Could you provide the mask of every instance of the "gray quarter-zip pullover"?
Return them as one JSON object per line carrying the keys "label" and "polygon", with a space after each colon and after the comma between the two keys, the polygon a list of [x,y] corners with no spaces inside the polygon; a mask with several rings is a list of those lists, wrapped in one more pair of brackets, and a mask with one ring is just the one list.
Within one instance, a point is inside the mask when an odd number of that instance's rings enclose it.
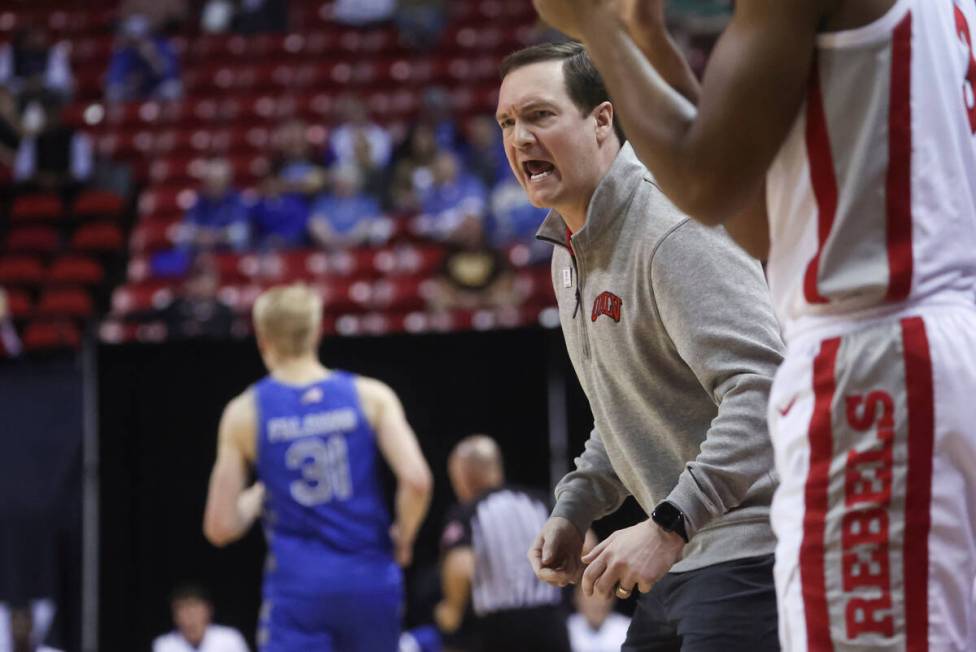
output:
{"label": "gray quarter-zip pullover", "polygon": [[773,553],[775,542],[769,523],[769,508],[776,482],[766,419],[768,395],[783,347],[761,266],[738,248],[721,229],[702,227],[678,211],[658,188],[629,145],[625,144],[591,199],[584,228],[571,236],[560,214],[551,211],[537,236],[553,243],[552,276],[567,348],[595,419],[594,429],[574,470],[557,485],[554,515],[566,517],[584,531],[594,520],[616,510],[628,494],[634,496],[647,514],[665,498],[683,510],[690,541],[675,573],[735,559]]}

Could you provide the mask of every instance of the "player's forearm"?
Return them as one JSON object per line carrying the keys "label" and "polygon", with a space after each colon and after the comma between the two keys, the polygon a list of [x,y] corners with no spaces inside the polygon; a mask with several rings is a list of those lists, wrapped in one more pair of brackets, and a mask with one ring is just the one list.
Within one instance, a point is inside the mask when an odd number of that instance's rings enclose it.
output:
{"label": "player's forearm", "polygon": [[645,26],[641,38],[635,38],[636,44],[665,82],[690,102],[697,106],[701,90],[701,85],[684,55],[669,33],[664,23],[656,21],[651,24]]}
{"label": "player's forearm", "polygon": [[432,482],[428,474],[419,474],[416,478],[399,480],[395,497],[396,523],[400,537],[407,542],[413,542],[428,511],[432,493]]}
{"label": "player's forearm", "polygon": [[584,38],[591,55],[602,75],[628,138],[641,160],[647,165],[666,194],[679,208],[701,221],[714,224],[720,222],[725,214],[716,215],[707,176],[703,173],[696,154],[689,150],[689,139],[697,113],[695,105],[669,84],[667,80],[651,63],[616,17],[609,13],[594,13],[592,20],[587,22]]}

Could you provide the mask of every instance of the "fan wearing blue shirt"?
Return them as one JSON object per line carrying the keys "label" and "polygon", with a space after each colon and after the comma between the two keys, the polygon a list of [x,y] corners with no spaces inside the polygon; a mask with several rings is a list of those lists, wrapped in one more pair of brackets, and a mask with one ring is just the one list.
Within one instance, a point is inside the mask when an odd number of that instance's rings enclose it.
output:
{"label": "fan wearing blue shirt", "polygon": [[316,243],[327,249],[338,249],[357,246],[369,242],[375,232],[374,228],[381,216],[382,212],[378,200],[362,192],[362,175],[356,165],[339,165],[334,169],[332,193],[321,195],[313,205],[309,222],[309,232]]}

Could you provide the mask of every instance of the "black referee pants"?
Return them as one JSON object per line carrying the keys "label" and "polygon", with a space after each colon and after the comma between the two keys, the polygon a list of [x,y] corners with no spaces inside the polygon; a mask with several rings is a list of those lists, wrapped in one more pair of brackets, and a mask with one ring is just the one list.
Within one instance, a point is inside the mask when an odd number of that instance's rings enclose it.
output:
{"label": "black referee pants", "polygon": [[773,555],[768,555],[722,563],[683,573],[669,573],[646,594],[640,596],[622,652],[779,652],[777,611],[773,575]]}

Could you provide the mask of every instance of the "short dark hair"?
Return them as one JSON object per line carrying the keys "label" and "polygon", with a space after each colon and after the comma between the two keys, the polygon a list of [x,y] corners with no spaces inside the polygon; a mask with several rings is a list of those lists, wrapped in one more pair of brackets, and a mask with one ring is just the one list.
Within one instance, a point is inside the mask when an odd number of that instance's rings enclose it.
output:
{"label": "short dark hair", "polygon": [[185,600],[198,600],[212,605],[212,601],[210,595],[206,588],[197,583],[191,582],[185,582],[176,586],[170,594],[170,604]]}
{"label": "short dark hair", "polygon": [[[567,92],[570,98],[585,116],[601,103],[611,101],[603,79],[593,63],[585,47],[577,42],[569,41],[557,43],[544,43],[531,46],[518,50],[505,57],[500,66],[500,76],[502,80],[514,70],[536,63],[551,61],[563,61],[562,69]],[[627,141],[619,120],[614,114],[613,127],[621,144]]]}

